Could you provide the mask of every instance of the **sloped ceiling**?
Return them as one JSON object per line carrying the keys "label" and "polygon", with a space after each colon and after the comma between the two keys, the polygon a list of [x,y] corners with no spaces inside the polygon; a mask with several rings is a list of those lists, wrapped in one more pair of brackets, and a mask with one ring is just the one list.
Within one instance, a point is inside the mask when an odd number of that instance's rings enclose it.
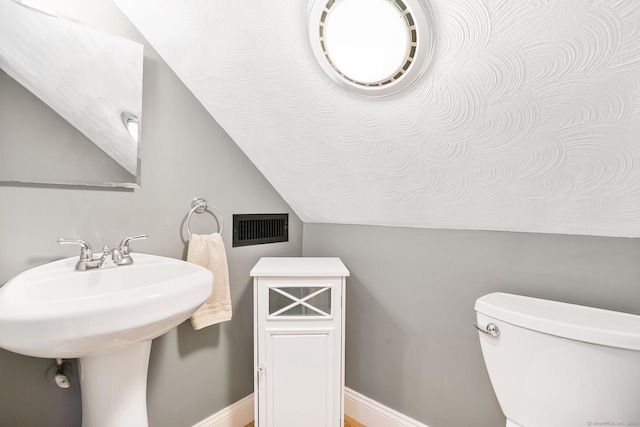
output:
{"label": "sloped ceiling", "polygon": [[[434,58],[424,77],[405,92],[377,100],[347,93],[323,73],[311,53],[306,32],[307,1],[299,0],[208,0],[115,0],[117,4],[305,222],[520,231],[640,237],[640,3],[636,0],[430,0],[436,45]],[[210,159],[212,167],[225,159]]]}

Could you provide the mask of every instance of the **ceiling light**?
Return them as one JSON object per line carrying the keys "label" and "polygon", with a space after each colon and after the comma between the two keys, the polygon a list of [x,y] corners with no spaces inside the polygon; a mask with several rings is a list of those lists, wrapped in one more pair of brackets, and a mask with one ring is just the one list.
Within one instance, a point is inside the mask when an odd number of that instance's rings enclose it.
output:
{"label": "ceiling light", "polygon": [[420,0],[311,0],[308,15],[308,34],[313,53],[324,72],[345,88],[360,94],[378,96],[390,95],[407,88],[421,76],[431,58],[433,49],[431,25],[424,3]]}
{"label": "ceiling light", "polygon": [[137,117],[132,114],[128,112],[121,113],[121,118],[125,126],[135,142],[139,142],[139,136],[140,132],[139,125],[139,121]]}

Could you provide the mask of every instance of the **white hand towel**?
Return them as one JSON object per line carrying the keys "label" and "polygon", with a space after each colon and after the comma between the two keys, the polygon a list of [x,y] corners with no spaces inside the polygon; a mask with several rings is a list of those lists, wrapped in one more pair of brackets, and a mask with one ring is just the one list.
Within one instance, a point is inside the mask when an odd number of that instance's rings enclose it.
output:
{"label": "white hand towel", "polygon": [[196,312],[190,318],[194,330],[198,330],[211,325],[230,320],[232,316],[232,309],[226,252],[222,238],[219,233],[214,233],[209,235],[201,235],[193,234],[190,239],[188,247],[187,261],[209,269],[214,274],[214,288],[212,294]]}

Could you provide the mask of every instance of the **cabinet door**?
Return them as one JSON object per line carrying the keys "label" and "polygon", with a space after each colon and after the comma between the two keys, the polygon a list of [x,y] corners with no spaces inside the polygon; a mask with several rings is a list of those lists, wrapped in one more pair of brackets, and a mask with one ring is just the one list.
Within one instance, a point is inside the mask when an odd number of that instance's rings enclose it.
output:
{"label": "cabinet door", "polygon": [[264,379],[266,387],[265,403],[267,426],[297,427],[303,425],[307,427],[324,427],[333,426],[332,417],[334,413],[335,397],[333,376],[333,345],[334,331],[330,329],[324,330],[288,330],[268,328],[266,338]]}
{"label": "cabinet door", "polygon": [[260,278],[258,289],[259,294],[258,321],[258,377],[259,427],[336,427],[340,424],[342,397],[341,357],[342,353],[341,301],[342,295],[341,280],[333,278],[327,279],[315,278],[300,280],[288,278]]}

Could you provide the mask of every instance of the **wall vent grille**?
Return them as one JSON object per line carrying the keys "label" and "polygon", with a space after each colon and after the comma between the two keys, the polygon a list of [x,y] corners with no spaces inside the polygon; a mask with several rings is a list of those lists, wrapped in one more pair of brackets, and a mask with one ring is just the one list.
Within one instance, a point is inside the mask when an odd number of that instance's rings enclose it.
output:
{"label": "wall vent grille", "polygon": [[232,246],[235,247],[288,241],[288,214],[233,214],[233,235]]}

